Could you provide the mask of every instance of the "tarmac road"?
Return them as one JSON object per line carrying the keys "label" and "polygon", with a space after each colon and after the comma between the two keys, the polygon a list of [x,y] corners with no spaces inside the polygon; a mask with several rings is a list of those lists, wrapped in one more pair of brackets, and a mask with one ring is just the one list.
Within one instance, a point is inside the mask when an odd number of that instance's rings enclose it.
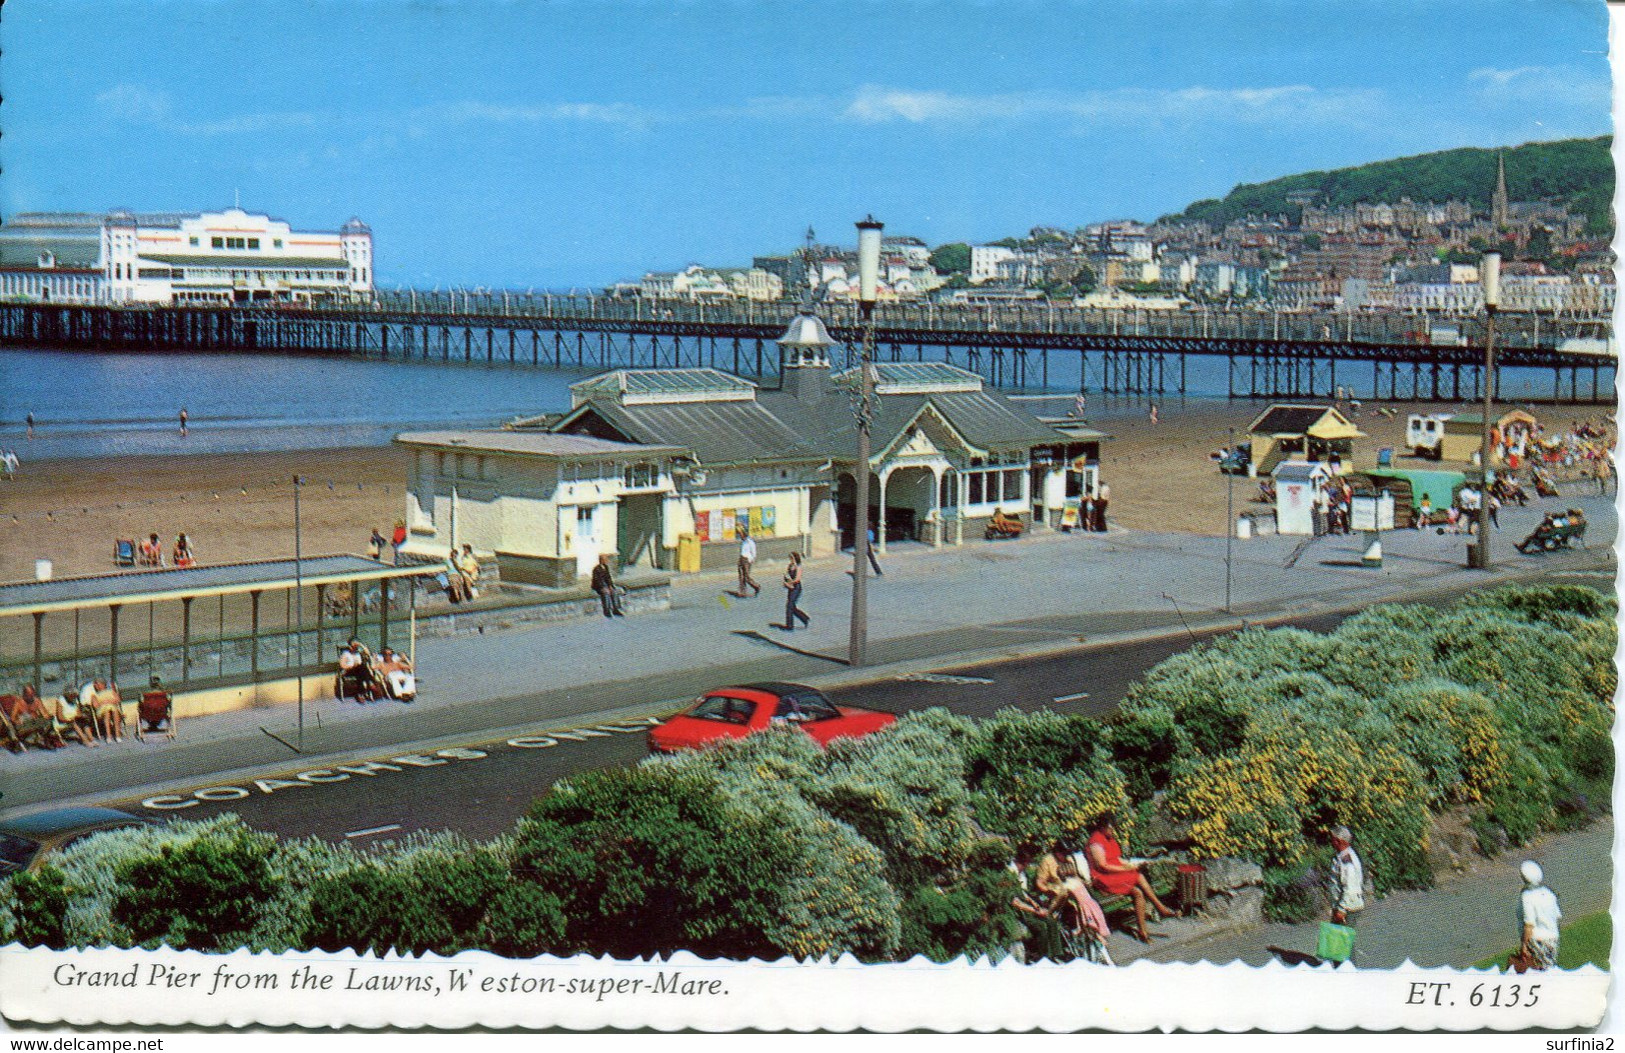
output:
{"label": "tarmac road", "polygon": [[[402,837],[415,831],[452,830],[479,840],[507,832],[535,798],[557,780],[591,768],[633,764],[645,756],[648,719],[631,718],[502,738],[479,738],[398,752],[380,751],[325,767],[292,767],[269,776],[198,783],[150,796],[110,799],[101,803],[157,818],[173,816],[195,819],[235,811],[254,827],[285,836],[313,836],[361,844]],[[1121,701],[1129,686],[1150,667],[1214,633],[1191,635],[1183,633],[1094,649],[1080,649],[982,665],[945,665],[935,670],[826,690],[835,703],[900,713],[942,706],[961,716],[984,717],[1009,706],[1028,711],[1047,707],[1096,717],[1111,712]],[[1333,629],[1346,613],[1296,618],[1285,624],[1321,631]]]}

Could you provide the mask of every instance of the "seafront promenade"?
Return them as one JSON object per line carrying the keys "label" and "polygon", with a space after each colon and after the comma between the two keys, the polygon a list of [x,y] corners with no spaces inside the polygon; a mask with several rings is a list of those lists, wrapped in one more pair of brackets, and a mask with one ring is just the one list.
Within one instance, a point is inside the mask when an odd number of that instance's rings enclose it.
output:
{"label": "seafront promenade", "polygon": [[[732,598],[732,574],[691,575],[674,581],[672,609],[613,620],[595,618],[425,638],[418,643],[421,696],[414,705],[337,703],[325,678],[311,681],[303,731],[306,759],[505,730],[576,726],[614,716],[648,716],[669,712],[687,696],[717,684],[772,678],[839,684],[1162,634],[1267,623],[1273,619],[1353,609],[1379,602],[1455,595],[1528,576],[1565,576],[1606,586],[1614,570],[1615,509],[1612,498],[1573,496],[1503,510],[1495,567],[1489,574],[1465,568],[1465,536],[1401,530],[1385,535],[1385,565],[1374,570],[1358,566],[1364,546],[1359,535],[1308,539],[1274,536],[1234,543],[1230,570],[1231,612],[1225,612],[1225,539],[1117,529],[1107,534],[1063,534],[937,550],[915,545],[893,546],[870,590],[870,669],[849,669],[844,662],[850,595],[846,559],[810,563],[802,606],[812,615],[811,629],[785,634],[777,566],[759,566],[757,576],[766,586],[760,598]],[[286,763],[294,755],[260,729],[294,735],[296,707],[283,706],[184,720],[178,741],[151,739],[5,757],[7,809]],[[1548,507],[1582,507],[1592,522],[1587,548],[1528,557],[1512,551]],[[1088,684],[1057,684],[1056,695],[1090,691]]]}

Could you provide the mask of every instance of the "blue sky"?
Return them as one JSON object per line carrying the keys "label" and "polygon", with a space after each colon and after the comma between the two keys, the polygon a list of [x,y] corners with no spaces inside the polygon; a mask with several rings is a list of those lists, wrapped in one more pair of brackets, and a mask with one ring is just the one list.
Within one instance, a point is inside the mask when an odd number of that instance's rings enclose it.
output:
{"label": "blue sky", "polygon": [[1110,217],[1151,218],[1246,181],[1464,145],[1492,146],[1610,131],[1605,3],[1600,0],[1479,0],[1310,3],[898,0],[887,2],[456,0],[397,2],[31,0],[7,5],[0,30],[5,56],[0,214],[41,209],[200,209],[232,202],[324,230],[358,214],[374,227],[382,283],[553,288],[595,285],[695,262],[723,265],[794,247],[810,223],[823,239],[852,241],[852,222],[871,211],[893,231],[937,242],[994,240],[1042,224],[1071,227]]}

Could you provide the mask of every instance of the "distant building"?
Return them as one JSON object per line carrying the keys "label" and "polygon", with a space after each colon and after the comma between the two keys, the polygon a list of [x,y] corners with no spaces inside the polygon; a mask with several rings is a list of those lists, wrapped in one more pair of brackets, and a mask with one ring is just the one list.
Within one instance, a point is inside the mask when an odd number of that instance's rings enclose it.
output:
{"label": "distant building", "polygon": [[212,213],[23,213],[0,227],[0,297],[10,300],[46,300],[56,302],[175,304],[344,301],[369,297],[374,287],[373,239],[369,226],[354,218],[336,232],[296,231],[286,221],[234,208]]}
{"label": "distant building", "polygon": [[971,247],[971,265],[969,279],[973,285],[998,280],[999,274],[998,268],[1001,263],[1015,258],[1017,254],[1015,250],[1004,246],[984,245]]}

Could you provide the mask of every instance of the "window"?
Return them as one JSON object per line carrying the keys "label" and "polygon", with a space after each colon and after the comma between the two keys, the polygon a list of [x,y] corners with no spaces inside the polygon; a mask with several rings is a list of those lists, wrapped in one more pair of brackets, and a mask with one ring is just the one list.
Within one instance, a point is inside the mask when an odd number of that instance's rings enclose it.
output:
{"label": "window", "polygon": [[974,472],[968,474],[968,489],[967,504],[979,504],[984,502],[984,484],[986,473],[980,472]]}
{"label": "window", "polygon": [[724,696],[703,697],[687,716],[699,719],[712,720],[740,725],[748,724],[755,711],[756,703],[748,700]]}
{"label": "window", "polygon": [[221,237],[211,237],[211,247],[215,249],[220,249],[224,247],[224,239]]}
{"label": "window", "polygon": [[783,720],[797,723],[833,719],[840,716],[839,711],[821,694],[814,692],[806,692],[787,695],[780,698],[773,716],[773,720]]}
{"label": "window", "polygon": [[624,485],[628,488],[644,488],[658,485],[659,477],[659,470],[656,465],[648,463],[637,463],[626,465],[623,476]]}
{"label": "window", "polygon": [[189,237],[189,244],[191,247],[195,247],[199,246],[199,238],[195,236]]}
{"label": "window", "polygon": [[253,250],[258,250],[260,247],[260,240],[257,238],[249,238],[247,241],[247,248]]}
{"label": "window", "polygon": [[276,249],[281,249],[283,246],[283,241],[280,239],[273,239],[273,247]]}

